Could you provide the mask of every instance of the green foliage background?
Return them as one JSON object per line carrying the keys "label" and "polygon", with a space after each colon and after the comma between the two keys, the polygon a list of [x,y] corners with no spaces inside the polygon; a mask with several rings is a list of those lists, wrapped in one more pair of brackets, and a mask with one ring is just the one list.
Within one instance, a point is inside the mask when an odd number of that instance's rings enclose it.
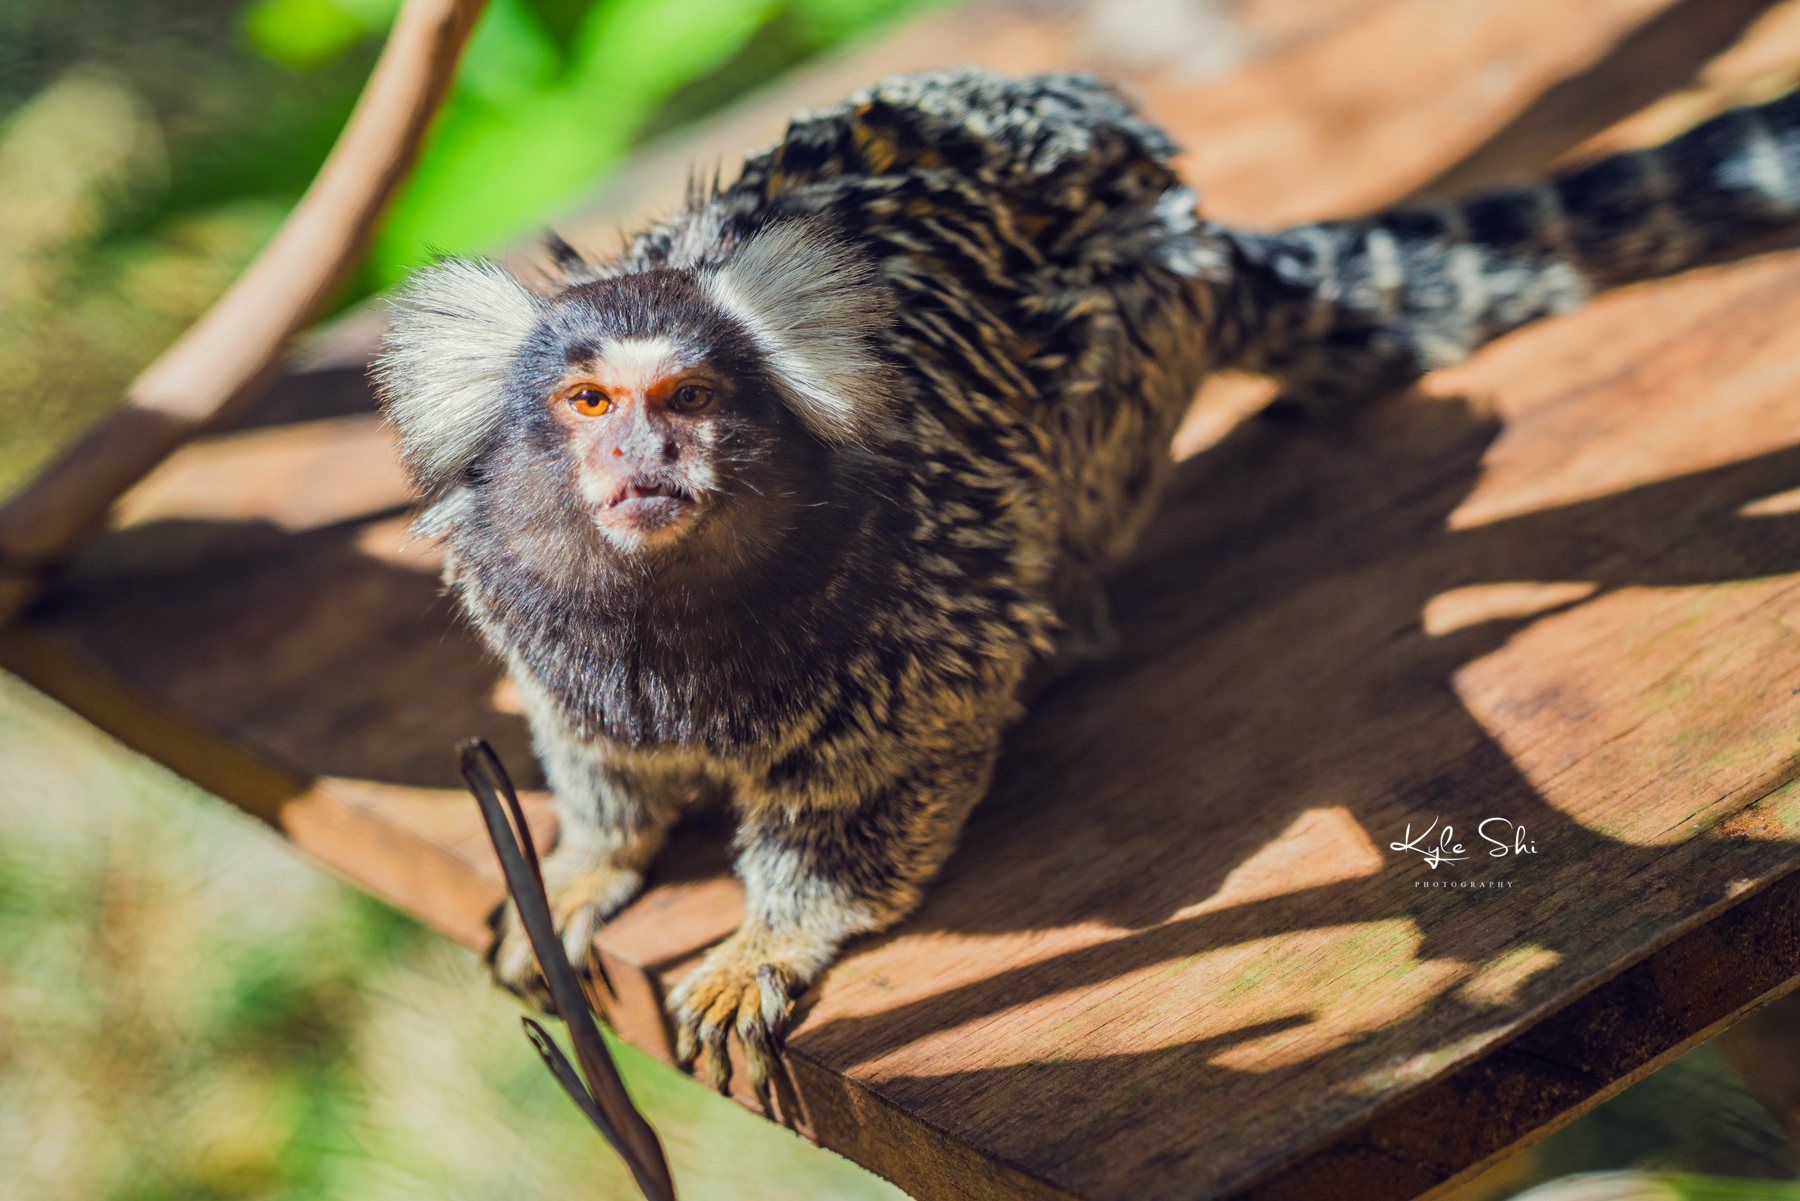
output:
{"label": "green foliage background", "polygon": [[[130,378],[208,305],[266,240],[313,177],[353,105],[399,0],[0,0],[0,363],[0,493],[15,486],[110,405]],[[492,0],[465,53],[457,81],[415,172],[393,206],[362,270],[336,301],[339,307],[368,296],[435,252],[484,251],[526,232],[595,191],[610,168],[640,143],[680,127],[801,63],[939,0]]]}
{"label": "green foliage background", "polygon": [[[382,287],[434,250],[462,251],[486,246],[574,200],[645,135],[677,125],[795,64],[920,4],[916,0],[496,0],[492,0],[468,47],[459,77],[429,147],[372,251],[364,283]],[[253,45],[276,61],[316,69],[391,21],[395,0],[260,0],[245,13],[244,28]]]}

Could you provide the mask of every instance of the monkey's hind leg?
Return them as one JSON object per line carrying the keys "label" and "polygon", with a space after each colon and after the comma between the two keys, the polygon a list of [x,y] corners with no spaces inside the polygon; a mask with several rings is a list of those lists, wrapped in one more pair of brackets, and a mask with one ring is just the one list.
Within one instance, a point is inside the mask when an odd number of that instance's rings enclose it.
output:
{"label": "monkey's hind leg", "polygon": [[746,888],[746,917],[737,932],[710,951],[667,1000],[677,1028],[677,1060],[689,1069],[705,1047],[715,1087],[725,1093],[732,1073],[725,1046],[733,1029],[741,1041],[755,1094],[769,1109],[769,1082],[795,998],[826,969],[848,938],[882,929],[909,913],[917,904],[921,887],[947,856],[970,808],[984,791],[992,768],[994,735],[978,750],[919,765],[853,807],[792,809],[771,805],[750,812],[740,829],[736,870]]}
{"label": "monkey's hind leg", "polygon": [[[624,768],[610,763],[599,748],[571,742],[553,748],[539,732],[538,747],[555,796],[560,832],[555,848],[542,859],[542,871],[553,917],[571,963],[582,969],[588,963],[594,938],[602,924],[634,897],[643,885],[644,874],[685,803],[699,791],[695,782],[675,774]],[[496,982],[542,1009],[550,1003],[531,946],[510,900],[494,917],[495,939],[486,956]]]}

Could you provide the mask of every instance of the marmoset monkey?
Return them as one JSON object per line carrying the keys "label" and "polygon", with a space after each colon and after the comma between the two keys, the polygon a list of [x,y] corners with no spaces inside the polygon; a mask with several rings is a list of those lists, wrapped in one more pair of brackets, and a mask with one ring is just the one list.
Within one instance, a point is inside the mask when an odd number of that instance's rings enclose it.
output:
{"label": "marmoset monkey", "polygon": [[[1290,399],[1325,406],[1393,389],[1533,319],[1572,308],[1595,290],[1725,255],[1800,213],[1800,99],[1730,112],[1669,143],[1448,207],[1250,235],[1207,223],[1169,164],[1172,144],[1107,85],[1077,74],[1014,80],[964,68],[892,78],[793,124],[729,186],[704,188],[605,265],[552,241],[565,286],[544,297],[483,260],[447,259],[417,274],[400,298],[378,376],[409,470],[432,500],[420,528],[445,540],[448,582],[521,688],[562,827],[544,872],[571,958],[584,962],[597,926],[629,900],[684,805],[722,797],[734,808],[747,918],[669,997],[684,1066],[705,1046],[722,1089],[729,1031],[740,1036],[761,1095],[794,998],[851,940],[907,915],[988,784],[1000,739],[1027,689],[1108,640],[1101,581],[1144,525],[1167,474],[1171,436],[1207,371],[1230,366],[1277,376]],[[536,974],[523,932],[504,919],[492,959],[499,979],[528,992]]]}

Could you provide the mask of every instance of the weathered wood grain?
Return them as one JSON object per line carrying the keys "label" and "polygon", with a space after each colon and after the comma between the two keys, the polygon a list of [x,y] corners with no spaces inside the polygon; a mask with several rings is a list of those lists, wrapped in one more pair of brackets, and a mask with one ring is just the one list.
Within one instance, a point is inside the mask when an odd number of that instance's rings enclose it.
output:
{"label": "weathered wood grain", "polygon": [[1189,150],[1180,162],[1184,175],[1199,186],[1207,212],[1227,222],[1264,227],[1359,213],[1391,202],[1425,184],[1516,117],[1542,92],[1591,68],[1646,19],[1671,6],[1667,0],[1594,0],[1576,5],[1535,3],[1497,4],[1487,0],[1391,0],[1321,36],[1255,61],[1227,79],[1197,86],[1147,88],[1146,100]]}
{"label": "weathered wood grain", "polygon": [[[1743,39],[1747,29],[1768,18],[1768,10],[1792,7],[1776,0],[1682,0],[1646,20],[1585,69],[1542,91],[1504,126],[1416,191],[1411,200],[1426,203],[1451,199],[1501,184],[1529,180],[1538,174],[1544,162],[1560,158],[1575,145],[1673,94],[1680,94],[1712,70],[1708,65]],[[1654,136],[1620,144],[1644,145],[1663,139]],[[1667,131],[1669,135],[1696,123],[1691,120]],[[1758,30],[1756,41],[1768,42],[1767,30]]]}
{"label": "weathered wood grain", "polygon": [[[1800,968],[1800,419],[1800,252],[1777,252],[1612,295],[1331,427],[1239,420],[1262,393],[1240,380],[1219,386],[1185,430],[1169,502],[1113,589],[1124,642],[1115,658],[1057,686],[1013,735],[995,787],[917,915],[891,933],[857,943],[801,1005],[778,1116],[923,1197],[1407,1197],[1452,1184],[1791,985]],[[404,491],[378,423],[356,413],[343,374],[288,380],[243,430],[195,446],[127,500],[116,529],[24,624],[0,636],[0,661],[123,738],[275,825],[326,864],[478,948],[500,887],[448,751],[458,737],[484,735],[528,782],[533,772],[516,698],[438,593],[435,555],[403,538]],[[1257,0],[1242,7],[1244,70],[1208,83],[1183,79],[1179,55],[1134,70],[1153,112],[1195,148],[1196,174],[1230,217],[1264,224],[1395,199],[1466,160],[1558,84],[1592,71],[1669,4],[1446,0]],[[659,995],[742,915],[717,817],[686,827],[637,901],[600,935],[610,1020],[633,1043],[669,1058]],[[992,54],[1016,70],[1084,62],[1081,13],[955,12],[854,60],[858,72]],[[623,223],[657,201],[677,156],[671,151],[595,209]],[[796,97],[770,96],[685,144],[744,137]],[[1437,867],[1398,846],[1435,823],[1466,851]],[[1489,817],[1523,828],[1528,853],[1497,858],[1474,832]],[[1726,54],[1755,64],[1785,5]]]}

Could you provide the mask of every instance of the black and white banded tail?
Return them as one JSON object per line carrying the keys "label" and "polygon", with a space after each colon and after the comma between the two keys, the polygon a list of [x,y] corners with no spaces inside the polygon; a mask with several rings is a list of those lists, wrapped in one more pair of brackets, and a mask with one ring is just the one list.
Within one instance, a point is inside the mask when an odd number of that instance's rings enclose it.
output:
{"label": "black and white banded tail", "polygon": [[1569,310],[1600,290],[1730,257],[1800,221],[1800,92],[1763,105],[1733,109],[1660,146],[1610,156],[1536,183],[1504,188],[1435,209],[1394,209],[1363,220],[1318,223],[1262,235],[1214,229],[1233,257],[1235,286],[1220,316],[1219,343],[1225,364],[1276,375],[1295,398],[1332,403],[1402,385],[1426,370],[1458,361],[1489,341],[1537,318]]}

